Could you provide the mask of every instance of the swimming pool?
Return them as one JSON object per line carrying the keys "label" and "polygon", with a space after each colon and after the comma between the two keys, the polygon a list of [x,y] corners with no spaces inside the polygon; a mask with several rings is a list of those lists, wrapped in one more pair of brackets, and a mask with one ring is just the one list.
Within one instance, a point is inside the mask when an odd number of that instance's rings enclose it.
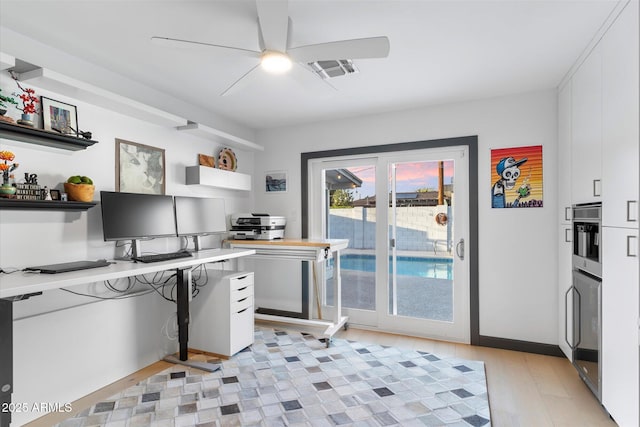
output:
{"label": "swimming pool", "polygon": [[[403,256],[397,256],[397,275],[412,276],[452,280],[453,260],[445,258],[434,258]],[[341,269],[346,270],[354,270],[366,272],[375,272],[375,256],[363,254],[343,254],[341,257]],[[389,267],[391,273],[391,257],[389,257]]]}

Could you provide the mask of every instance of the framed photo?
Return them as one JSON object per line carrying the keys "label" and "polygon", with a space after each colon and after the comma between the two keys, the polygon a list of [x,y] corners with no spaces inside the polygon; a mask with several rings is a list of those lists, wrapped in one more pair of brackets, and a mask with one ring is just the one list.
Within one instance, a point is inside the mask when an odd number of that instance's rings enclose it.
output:
{"label": "framed photo", "polygon": [[41,96],[41,100],[44,129],[45,130],[53,131],[68,135],[78,135],[77,108],[75,106]]}
{"label": "framed photo", "polygon": [[58,190],[52,189],[51,188],[50,193],[52,200],[56,201],[60,201],[61,199],[61,192]]}
{"label": "framed photo", "polygon": [[265,173],[265,191],[269,193],[283,192],[287,191],[287,171],[271,171]]}
{"label": "framed photo", "polygon": [[116,191],[124,192],[154,194],[165,195],[165,150],[159,148],[119,139],[116,139],[115,168],[115,173],[116,181],[115,185]]}

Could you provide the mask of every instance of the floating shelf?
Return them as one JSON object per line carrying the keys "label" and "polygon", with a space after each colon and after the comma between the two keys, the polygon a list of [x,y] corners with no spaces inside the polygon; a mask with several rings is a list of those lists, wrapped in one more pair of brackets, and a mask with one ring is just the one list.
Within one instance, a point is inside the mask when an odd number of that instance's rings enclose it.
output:
{"label": "floating shelf", "polygon": [[62,94],[114,111],[152,123],[162,126],[178,126],[187,124],[186,119],[123,96],[114,93],[90,84],[44,68],[39,68],[32,71],[19,73],[18,80],[26,82]]}
{"label": "floating shelf", "polygon": [[14,124],[4,122],[0,120],[0,138],[56,148],[73,151],[83,150],[92,145],[99,141],[89,140],[69,135],[64,135],[56,132]]}
{"label": "floating shelf", "polygon": [[202,185],[220,188],[245,191],[251,191],[252,176],[237,172],[228,171],[205,166],[192,166],[186,168],[186,185]]}
{"label": "floating shelf", "polygon": [[264,147],[250,141],[230,134],[195,122],[189,121],[188,124],[182,126],[178,126],[177,129],[188,133],[226,145],[243,150],[264,151]]}
{"label": "floating shelf", "polygon": [[97,205],[97,202],[57,201],[33,200],[23,200],[4,198],[0,198],[0,209],[36,210],[60,210],[83,211],[88,209]]}

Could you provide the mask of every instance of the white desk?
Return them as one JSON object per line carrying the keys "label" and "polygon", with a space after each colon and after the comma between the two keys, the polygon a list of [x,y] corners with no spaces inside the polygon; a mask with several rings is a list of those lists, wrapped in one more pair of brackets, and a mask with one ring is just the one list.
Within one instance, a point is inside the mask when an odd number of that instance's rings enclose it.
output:
{"label": "white desk", "polygon": [[231,248],[250,249],[256,252],[250,257],[263,258],[286,259],[315,262],[319,262],[330,258],[334,258],[334,279],[333,283],[334,301],[334,312],[331,321],[325,320],[307,319],[278,315],[256,313],[254,319],[303,325],[314,327],[324,327],[323,337],[327,339],[327,346],[329,346],[332,336],[342,327],[346,328],[348,317],[342,316],[340,264],[340,251],[348,247],[348,239],[278,239],[276,240],[231,240],[227,241]]}
{"label": "white desk", "polygon": [[[202,264],[219,262],[256,254],[252,249],[212,249],[193,253],[192,257],[152,263],[137,263],[126,261],[116,261],[109,266],[58,274],[46,274],[19,272],[8,274],[0,274],[0,404],[10,404],[13,384],[13,303],[19,301],[19,297],[71,286],[170,270],[176,270],[177,282],[177,312],[179,332],[179,359],[171,360],[178,363],[187,361],[190,286],[188,275],[192,268]],[[0,412],[0,427],[8,427],[10,422],[10,412]]]}

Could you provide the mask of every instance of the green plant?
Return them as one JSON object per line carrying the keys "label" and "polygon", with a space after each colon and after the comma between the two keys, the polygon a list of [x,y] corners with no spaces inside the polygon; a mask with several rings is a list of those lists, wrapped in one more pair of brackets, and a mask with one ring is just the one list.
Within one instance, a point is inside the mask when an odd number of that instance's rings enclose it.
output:
{"label": "green plant", "polygon": [[[2,93],[0,93],[0,108],[5,109],[7,108],[8,104],[18,105],[18,103],[13,97],[9,96],[2,95]],[[2,92],[2,89],[0,89],[0,92]]]}
{"label": "green plant", "polygon": [[348,190],[340,189],[336,189],[333,193],[331,197],[331,207],[353,207],[353,194]]}

